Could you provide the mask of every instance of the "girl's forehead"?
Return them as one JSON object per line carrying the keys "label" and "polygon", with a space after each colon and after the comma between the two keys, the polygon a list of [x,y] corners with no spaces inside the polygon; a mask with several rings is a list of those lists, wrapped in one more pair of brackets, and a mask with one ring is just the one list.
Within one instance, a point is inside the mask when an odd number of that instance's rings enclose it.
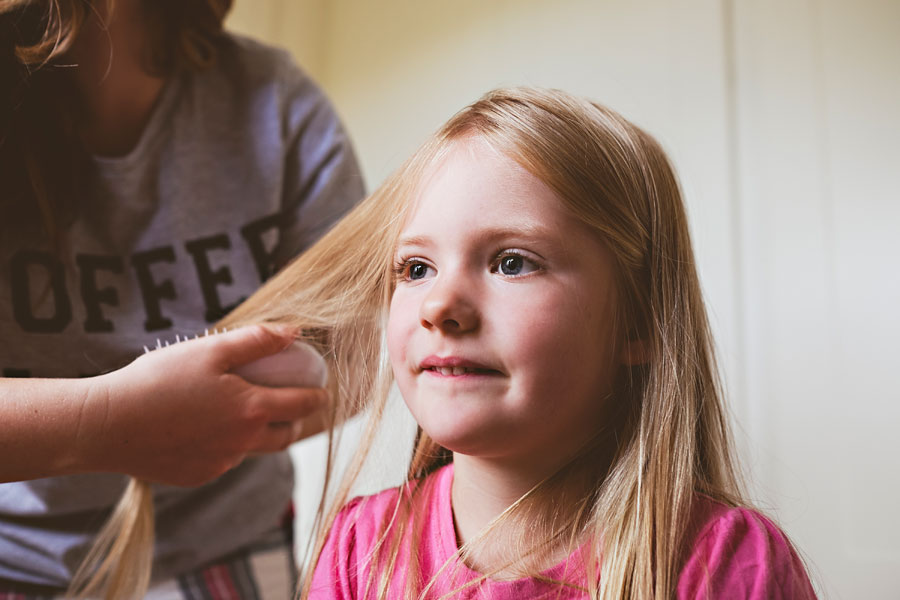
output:
{"label": "girl's forehead", "polygon": [[[486,187],[511,190],[521,188],[523,184],[546,187],[542,182],[523,167],[512,157],[498,149],[482,136],[473,133],[446,141],[422,167],[411,190],[403,212],[404,227],[417,214],[423,202],[437,194],[450,194],[465,191],[467,182],[477,182],[481,192]],[[523,198],[527,197],[526,190],[519,190],[517,196]],[[484,170],[485,164],[490,167]]]}
{"label": "girl's forehead", "polygon": [[449,139],[442,143],[420,166],[411,190],[410,201],[406,203],[407,215],[416,209],[423,194],[434,184],[436,179],[447,169],[464,157],[477,157],[479,152],[494,151],[480,136],[470,135],[461,138]]}
{"label": "girl's forehead", "polygon": [[509,156],[497,150],[479,138],[454,141],[425,171],[408,204],[398,236],[398,245],[412,239],[439,238],[444,240],[498,237],[501,232],[507,237],[534,237],[539,231],[542,238],[565,237],[574,230],[582,230],[585,225],[575,218],[553,189]]}

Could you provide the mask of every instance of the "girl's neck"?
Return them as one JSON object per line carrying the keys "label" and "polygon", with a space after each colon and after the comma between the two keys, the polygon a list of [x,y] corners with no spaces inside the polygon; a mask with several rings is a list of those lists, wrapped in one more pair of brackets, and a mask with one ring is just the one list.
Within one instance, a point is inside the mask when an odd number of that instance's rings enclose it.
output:
{"label": "girl's neck", "polygon": [[81,98],[82,117],[79,121],[79,132],[87,149],[96,154],[114,156],[126,154],[137,144],[165,84],[165,78],[147,73],[143,60],[150,42],[139,0],[121,0],[116,2],[114,14],[108,19],[105,2],[95,2],[96,11],[87,16],[77,39],[67,54],[67,59],[77,66],[72,69],[72,76]]}
{"label": "girl's neck", "polygon": [[452,489],[452,497],[458,537],[462,543],[469,542],[494,519],[549,475],[528,467],[506,464],[496,461],[454,453],[454,479]]}
{"label": "girl's neck", "polygon": [[[588,456],[554,465],[516,464],[504,461],[454,454],[454,476],[451,497],[458,542],[470,545],[465,561],[471,568],[498,578],[513,578],[547,569],[562,561],[572,549],[569,543],[572,534],[576,535],[587,515],[581,514],[585,499],[593,497],[612,459],[612,449],[604,446],[592,449]],[[556,536],[558,541],[508,566],[511,556],[510,548],[528,547]],[[492,522],[525,495],[530,494],[517,508],[522,510],[505,517],[492,526]]]}

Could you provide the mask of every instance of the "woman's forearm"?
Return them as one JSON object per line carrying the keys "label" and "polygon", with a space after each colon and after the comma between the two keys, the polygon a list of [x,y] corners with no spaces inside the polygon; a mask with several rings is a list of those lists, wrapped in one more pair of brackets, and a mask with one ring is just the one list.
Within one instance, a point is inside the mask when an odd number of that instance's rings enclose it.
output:
{"label": "woman's forearm", "polygon": [[86,421],[95,417],[99,395],[106,394],[101,377],[78,379],[22,379],[0,378],[0,420],[3,424],[0,440],[0,481],[4,482],[70,474],[91,470],[84,460],[91,453],[87,447],[96,442]]}
{"label": "woman's forearm", "polygon": [[85,379],[0,379],[0,422],[4,423],[0,444],[0,482],[86,472],[111,472],[127,474],[150,481],[181,485],[196,485],[212,479],[241,462],[248,454],[281,451],[293,442],[321,429],[323,410],[330,398],[323,388],[269,387],[254,385],[233,372],[237,367],[279,352],[293,341],[293,331],[251,326],[223,334],[192,340],[146,354],[119,370]]}

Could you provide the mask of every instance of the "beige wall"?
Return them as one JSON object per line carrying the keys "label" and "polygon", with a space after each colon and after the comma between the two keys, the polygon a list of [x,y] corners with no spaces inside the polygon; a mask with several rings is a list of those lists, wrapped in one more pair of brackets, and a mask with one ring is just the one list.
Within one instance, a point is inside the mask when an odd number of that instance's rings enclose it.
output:
{"label": "beige wall", "polygon": [[671,153],[685,188],[701,273],[721,351],[732,408],[740,425],[739,440],[754,476],[756,499],[775,515],[803,549],[830,598],[896,598],[894,576],[900,566],[900,519],[897,515],[900,400],[897,384],[900,292],[900,207],[896,190],[900,189],[900,74],[895,62],[900,54],[900,3],[889,0],[745,0],[458,0],[451,2],[400,0],[238,0],[231,25],[290,48],[332,97],[356,142],[369,186],[374,187],[432,131],[455,111],[492,87],[521,84],[559,87],[603,101],[654,133]]}

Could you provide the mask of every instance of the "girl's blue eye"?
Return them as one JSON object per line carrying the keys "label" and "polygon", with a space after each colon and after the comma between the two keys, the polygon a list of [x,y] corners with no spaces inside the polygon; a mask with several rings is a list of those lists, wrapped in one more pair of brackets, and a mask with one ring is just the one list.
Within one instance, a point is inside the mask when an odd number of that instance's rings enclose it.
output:
{"label": "girl's blue eye", "polygon": [[491,270],[502,275],[513,277],[527,274],[537,270],[540,268],[535,262],[519,254],[511,253],[506,253],[499,256]]}
{"label": "girl's blue eye", "polygon": [[398,259],[394,265],[394,272],[395,280],[399,282],[403,281],[409,282],[422,280],[434,276],[434,268],[420,258],[411,258],[407,259]]}
{"label": "girl's blue eye", "polygon": [[524,266],[524,261],[523,257],[515,255],[512,255],[501,258],[498,269],[501,274],[508,275],[516,275],[520,274]]}
{"label": "girl's blue eye", "polygon": [[422,263],[412,263],[408,269],[408,279],[413,280],[418,280],[423,278],[427,275],[428,269],[426,265]]}

